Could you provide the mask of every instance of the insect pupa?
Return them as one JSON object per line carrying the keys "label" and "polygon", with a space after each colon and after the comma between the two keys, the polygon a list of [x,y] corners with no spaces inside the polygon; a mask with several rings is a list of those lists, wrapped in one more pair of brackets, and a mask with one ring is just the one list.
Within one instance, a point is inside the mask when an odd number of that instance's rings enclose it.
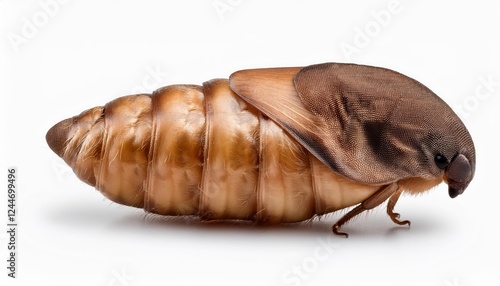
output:
{"label": "insect pupa", "polygon": [[89,109],[76,116],[59,122],[48,131],[46,139],[51,149],[67,163],[81,180],[96,188],[112,201],[162,215],[193,215],[208,220],[236,219],[274,224],[298,222],[349,207],[356,206],[332,226],[333,233],[348,236],[339,228],[356,215],[388,201],[387,212],[392,221],[401,225],[410,224],[408,220],[400,221],[393,208],[403,191],[413,194],[424,192],[444,181],[449,185],[449,196],[453,198],[463,193],[473,178],[475,170],[475,149],[470,135],[464,124],[448,105],[429,89],[414,79],[388,69],[354,64],[326,63],[304,67],[252,69],[234,72],[228,79],[213,79],[200,85],[174,85],[163,87],[150,94],[131,95],[118,98],[102,106]]}

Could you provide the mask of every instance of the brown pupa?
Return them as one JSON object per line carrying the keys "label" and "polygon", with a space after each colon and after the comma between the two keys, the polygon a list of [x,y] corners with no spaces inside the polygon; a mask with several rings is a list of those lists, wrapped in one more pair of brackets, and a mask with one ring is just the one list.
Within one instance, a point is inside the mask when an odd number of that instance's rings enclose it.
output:
{"label": "brown pupa", "polygon": [[413,79],[388,69],[352,64],[327,63],[305,67],[254,69],[235,72],[228,79],[213,79],[201,85],[170,85],[149,94],[132,95],[118,98],[101,107],[94,107],[74,117],[61,121],[48,131],[46,138],[51,149],[68,163],[80,179],[96,188],[112,201],[162,215],[195,215],[207,220],[232,219],[271,223],[293,223],[356,205],[332,227],[334,233],[346,235],[338,229],[351,218],[388,200],[387,213],[396,224],[409,225],[410,221],[400,221],[393,209],[402,192],[421,193],[445,181],[449,186],[449,195],[453,198],[462,193],[473,179],[475,168],[475,149],[469,132],[451,108],[428,88]]}

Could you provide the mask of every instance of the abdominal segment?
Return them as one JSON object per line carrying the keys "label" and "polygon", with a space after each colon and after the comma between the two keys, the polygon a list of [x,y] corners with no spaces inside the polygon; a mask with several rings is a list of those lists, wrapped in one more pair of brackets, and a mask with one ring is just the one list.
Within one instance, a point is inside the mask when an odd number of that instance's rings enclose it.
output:
{"label": "abdominal segment", "polygon": [[[162,88],[149,95],[124,96],[109,103],[102,109],[103,115],[92,126],[100,128],[94,131],[90,127],[78,138],[69,138],[75,151],[66,151],[64,159],[71,165],[79,177],[90,177],[85,181],[94,186],[110,199],[118,203],[143,208],[149,212],[165,215],[192,215],[207,219],[237,219],[273,223],[297,222],[360,203],[376,191],[380,187],[360,184],[345,178],[334,172],[315,157],[278,125],[255,107],[242,100],[229,88],[228,79],[215,79],[200,85],[175,85]],[[86,160],[74,160],[78,154],[86,153],[82,146],[83,141],[100,143]],[[86,113],[82,113],[79,120],[85,120]],[[103,137],[97,141],[96,136]]]}

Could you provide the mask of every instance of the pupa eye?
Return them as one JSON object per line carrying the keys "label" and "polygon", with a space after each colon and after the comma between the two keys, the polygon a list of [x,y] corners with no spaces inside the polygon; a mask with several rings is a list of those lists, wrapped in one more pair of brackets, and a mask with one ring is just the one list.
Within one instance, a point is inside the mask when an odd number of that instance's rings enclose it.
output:
{"label": "pupa eye", "polygon": [[437,154],[435,157],[435,163],[439,169],[445,169],[448,165],[449,164],[448,159],[444,156],[440,154]]}

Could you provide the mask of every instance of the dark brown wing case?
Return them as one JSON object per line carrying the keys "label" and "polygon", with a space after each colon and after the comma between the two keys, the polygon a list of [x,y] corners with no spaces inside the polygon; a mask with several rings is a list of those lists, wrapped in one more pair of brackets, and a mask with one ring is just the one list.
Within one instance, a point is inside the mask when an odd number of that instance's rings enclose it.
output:
{"label": "dark brown wing case", "polygon": [[351,64],[326,63],[301,68],[244,70],[234,73],[230,79],[231,88],[240,96],[263,111],[266,115],[274,119],[321,161],[340,174],[355,181],[375,185],[383,185],[406,178],[418,177],[427,178],[436,177],[440,171],[435,167],[433,159],[438,152],[449,158],[456,156],[456,152],[465,145],[469,150],[460,150],[474,160],[474,148],[467,129],[450,107],[429,89],[417,81],[394,71],[382,68]]}

